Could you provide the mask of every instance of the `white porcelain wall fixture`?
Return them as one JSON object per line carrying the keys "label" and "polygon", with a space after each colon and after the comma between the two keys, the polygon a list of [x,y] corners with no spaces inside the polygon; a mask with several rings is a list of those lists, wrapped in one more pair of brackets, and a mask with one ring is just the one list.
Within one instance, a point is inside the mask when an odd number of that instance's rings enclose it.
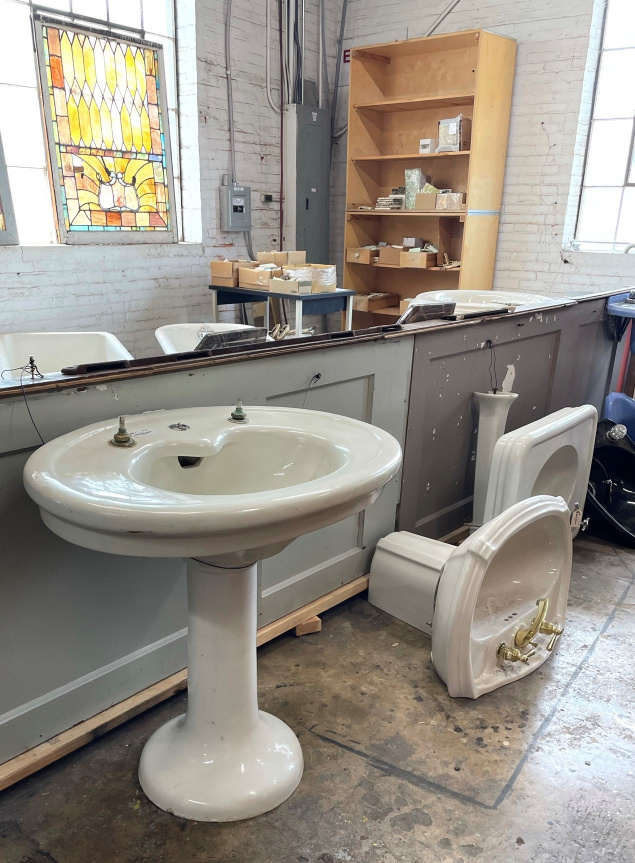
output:
{"label": "white porcelain wall fixture", "polygon": [[[22,373],[21,369],[29,362],[29,357],[33,355],[35,364],[42,375],[59,373],[63,367],[100,362],[133,359],[132,355],[113,334],[106,332],[24,332],[0,333],[0,372],[4,372],[3,380],[19,380]],[[24,380],[28,379],[24,373]]]}
{"label": "white porcelain wall fixture", "polygon": [[201,340],[200,332],[221,333],[255,328],[249,325],[236,323],[178,323],[161,326],[155,330],[155,336],[164,354],[180,353],[193,351]]}
{"label": "white porcelain wall fixture", "polygon": [[379,541],[370,569],[369,602],[431,636],[433,666],[453,697],[475,698],[537,670],[549,657],[564,628],[571,567],[572,545],[568,507],[561,498],[541,495],[517,503],[478,529],[457,547],[404,531],[391,534]]}
{"label": "white porcelain wall fixture", "polygon": [[557,411],[500,437],[495,443],[491,458],[483,521],[488,521],[518,501],[539,494],[547,494],[561,496],[569,506],[572,534],[574,538],[580,530],[594,450],[597,421],[597,411],[591,404]]}
{"label": "white porcelain wall fixture", "polygon": [[24,484],[51,530],[67,540],[92,549],[130,556],[187,557],[189,625],[188,640],[188,706],[186,715],[175,718],[154,733],[143,750],[139,771],[140,783],[150,799],[166,811],[199,821],[230,821],[256,816],[282,803],[298,785],[303,771],[302,750],[292,730],[282,721],[258,710],[256,679],[256,562],[279,552],[296,537],[346,518],[370,506],[401,467],[400,444],[389,434],[366,423],[320,412],[282,408],[249,407],[244,410],[214,407],[175,410],[132,416],[125,423],[97,423],[47,443],[31,456],[24,469]]}
{"label": "white porcelain wall fixture", "polygon": [[478,428],[475,471],[472,523],[472,528],[478,528],[483,524],[492,457],[496,443],[504,433],[508,415],[511,406],[518,396],[514,393],[500,391],[494,392],[480,393],[476,391],[473,395],[477,404],[478,418]]}

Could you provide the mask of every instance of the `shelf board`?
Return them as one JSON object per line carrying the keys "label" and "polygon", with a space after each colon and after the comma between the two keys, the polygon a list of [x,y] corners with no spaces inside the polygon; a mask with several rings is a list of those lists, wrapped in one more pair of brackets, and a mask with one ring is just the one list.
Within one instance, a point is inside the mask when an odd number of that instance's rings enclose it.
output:
{"label": "shelf board", "polygon": [[422,272],[428,271],[441,272],[459,272],[461,267],[451,269],[438,266],[430,267],[403,267],[397,264],[375,263],[368,263],[360,261],[348,261],[345,263],[367,266],[385,268],[399,269],[403,271]]}
{"label": "shelf board", "polygon": [[467,150],[461,151],[424,154],[419,153],[411,154],[402,154],[371,156],[363,156],[351,158],[352,163],[361,162],[371,162],[401,160],[434,159],[445,159],[453,157],[469,157],[471,151]]}
{"label": "shelf board", "polygon": [[437,108],[469,105],[474,102],[474,94],[464,94],[441,96],[431,96],[407,99],[385,100],[357,104],[353,106],[356,110],[365,110],[381,112],[397,112],[423,110],[429,108]]}
{"label": "shelf board", "polygon": [[466,215],[467,210],[435,210],[423,211],[401,210],[380,210],[375,209],[371,210],[346,210],[346,216],[359,216],[363,217],[368,216],[397,216],[416,217],[420,216],[429,217],[458,217]]}

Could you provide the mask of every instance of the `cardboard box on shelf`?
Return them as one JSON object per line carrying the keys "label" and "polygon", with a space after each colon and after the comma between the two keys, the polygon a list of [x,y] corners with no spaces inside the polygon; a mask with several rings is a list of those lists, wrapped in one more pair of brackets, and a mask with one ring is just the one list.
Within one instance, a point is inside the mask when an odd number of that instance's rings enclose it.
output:
{"label": "cardboard box on shelf", "polygon": [[408,250],[414,248],[422,248],[425,242],[423,238],[413,237],[404,237],[402,243],[405,250]]}
{"label": "cardboard box on shelf", "polygon": [[400,255],[403,251],[403,246],[391,246],[382,246],[379,250],[379,264],[386,264],[396,266],[400,266]]}
{"label": "cardboard box on shelf", "polygon": [[350,263],[357,263],[370,264],[377,261],[379,253],[377,249],[354,248],[348,248],[346,252],[346,261]]}
{"label": "cardboard box on shelf", "polygon": [[413,168],[409,169],[405,169],[405,210],[414,210],[416,207],[416,196],[420,191],[423,183],[425,179],[420,168]]}
{"label": "cardboard box on shelf", "polygon": [[313,285],[311,281],[275,277],[271,279],[270,291],[291,294],[308,294],[312,292]]}
{"label": "cardboard box on shelf", "polygon": [[437,138],[422,138],[419,142],[419,154],[427,154],[434,153],[436,149],[437,143]]}
{"label": "cardboard box on shelf", "polygon": [[437,265],[437,254],[433,253],[404,251],[400,254],[400,266],[404,268],[429,268]]}
{"label": "cardboard box on shelf", "polygon": [[436,204],[437,194],[429,192],[419,192],[415,198],[415,210],[432,210],[436,209]]}
{"label": "cardboard box on shelf", "polygon": [[279,276],[283,273],[281,269],[272,269],[246,268],[240,267],[238,271],[239,273],[239,286],[245,288],[257,290],[269,290],[271,281],[274,276]]}
{"label": "cardboard box on shelf", "polygon": [[451,193],[439,193],[437,196],[436,208],[440,210],[464,210],[466,206],[466,192],[453,192]]}
{"label": "cardboard box on shelf", "polygon": [[355,310],[368,312],[383,308],[398,306],[400,301],[399,295],[392,293],[373,293],[366,295],[358,294],[353,297],[353,305]]}
{"label": "cardboard box on shelf", "polygon": [[228,287],[234,287],[238,286],[239,272],[239,268],[255,268],[258,263],[249,261],[210,261],[211,281],[213,286]]}

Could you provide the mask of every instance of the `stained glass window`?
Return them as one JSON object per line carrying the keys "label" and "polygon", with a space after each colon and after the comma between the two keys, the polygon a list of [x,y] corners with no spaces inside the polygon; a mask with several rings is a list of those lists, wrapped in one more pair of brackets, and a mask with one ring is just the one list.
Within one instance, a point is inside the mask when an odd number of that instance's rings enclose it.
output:
{"label": "stained glass window", "polygon": [[0,245],[18,244],[18,239],[12,205],[10,190],[1,137],[0,140]]}
{"label": "stained glass window", "polygon": [[173,193],[161,50],[160,46],[51,22],[43,18],[38,25],[41,76],[53,181],[55,186],[60,234],[66,241],[113,242],[175,240]]}

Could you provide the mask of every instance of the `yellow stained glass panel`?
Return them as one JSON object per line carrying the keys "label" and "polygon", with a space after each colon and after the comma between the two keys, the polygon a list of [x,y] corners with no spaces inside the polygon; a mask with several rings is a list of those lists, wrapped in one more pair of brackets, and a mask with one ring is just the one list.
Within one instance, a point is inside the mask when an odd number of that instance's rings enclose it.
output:
{"label": "yellow stained glass panel", "polygon": [[48,48],[42,67],[42,85],[48,92],[45,102],[47,112],[56,118],[51,145],[51,158],[59,165],[60,183],[65,189],[58,206],[65,230],[130,231],[169,231],[173,229],[171,214],[171,196],[166,152],[167,120],[161,101],[164,85],[161,79],[158,49],[118,39],[106,34],[85,33],[73,26],[41,24],[42,38]]}

